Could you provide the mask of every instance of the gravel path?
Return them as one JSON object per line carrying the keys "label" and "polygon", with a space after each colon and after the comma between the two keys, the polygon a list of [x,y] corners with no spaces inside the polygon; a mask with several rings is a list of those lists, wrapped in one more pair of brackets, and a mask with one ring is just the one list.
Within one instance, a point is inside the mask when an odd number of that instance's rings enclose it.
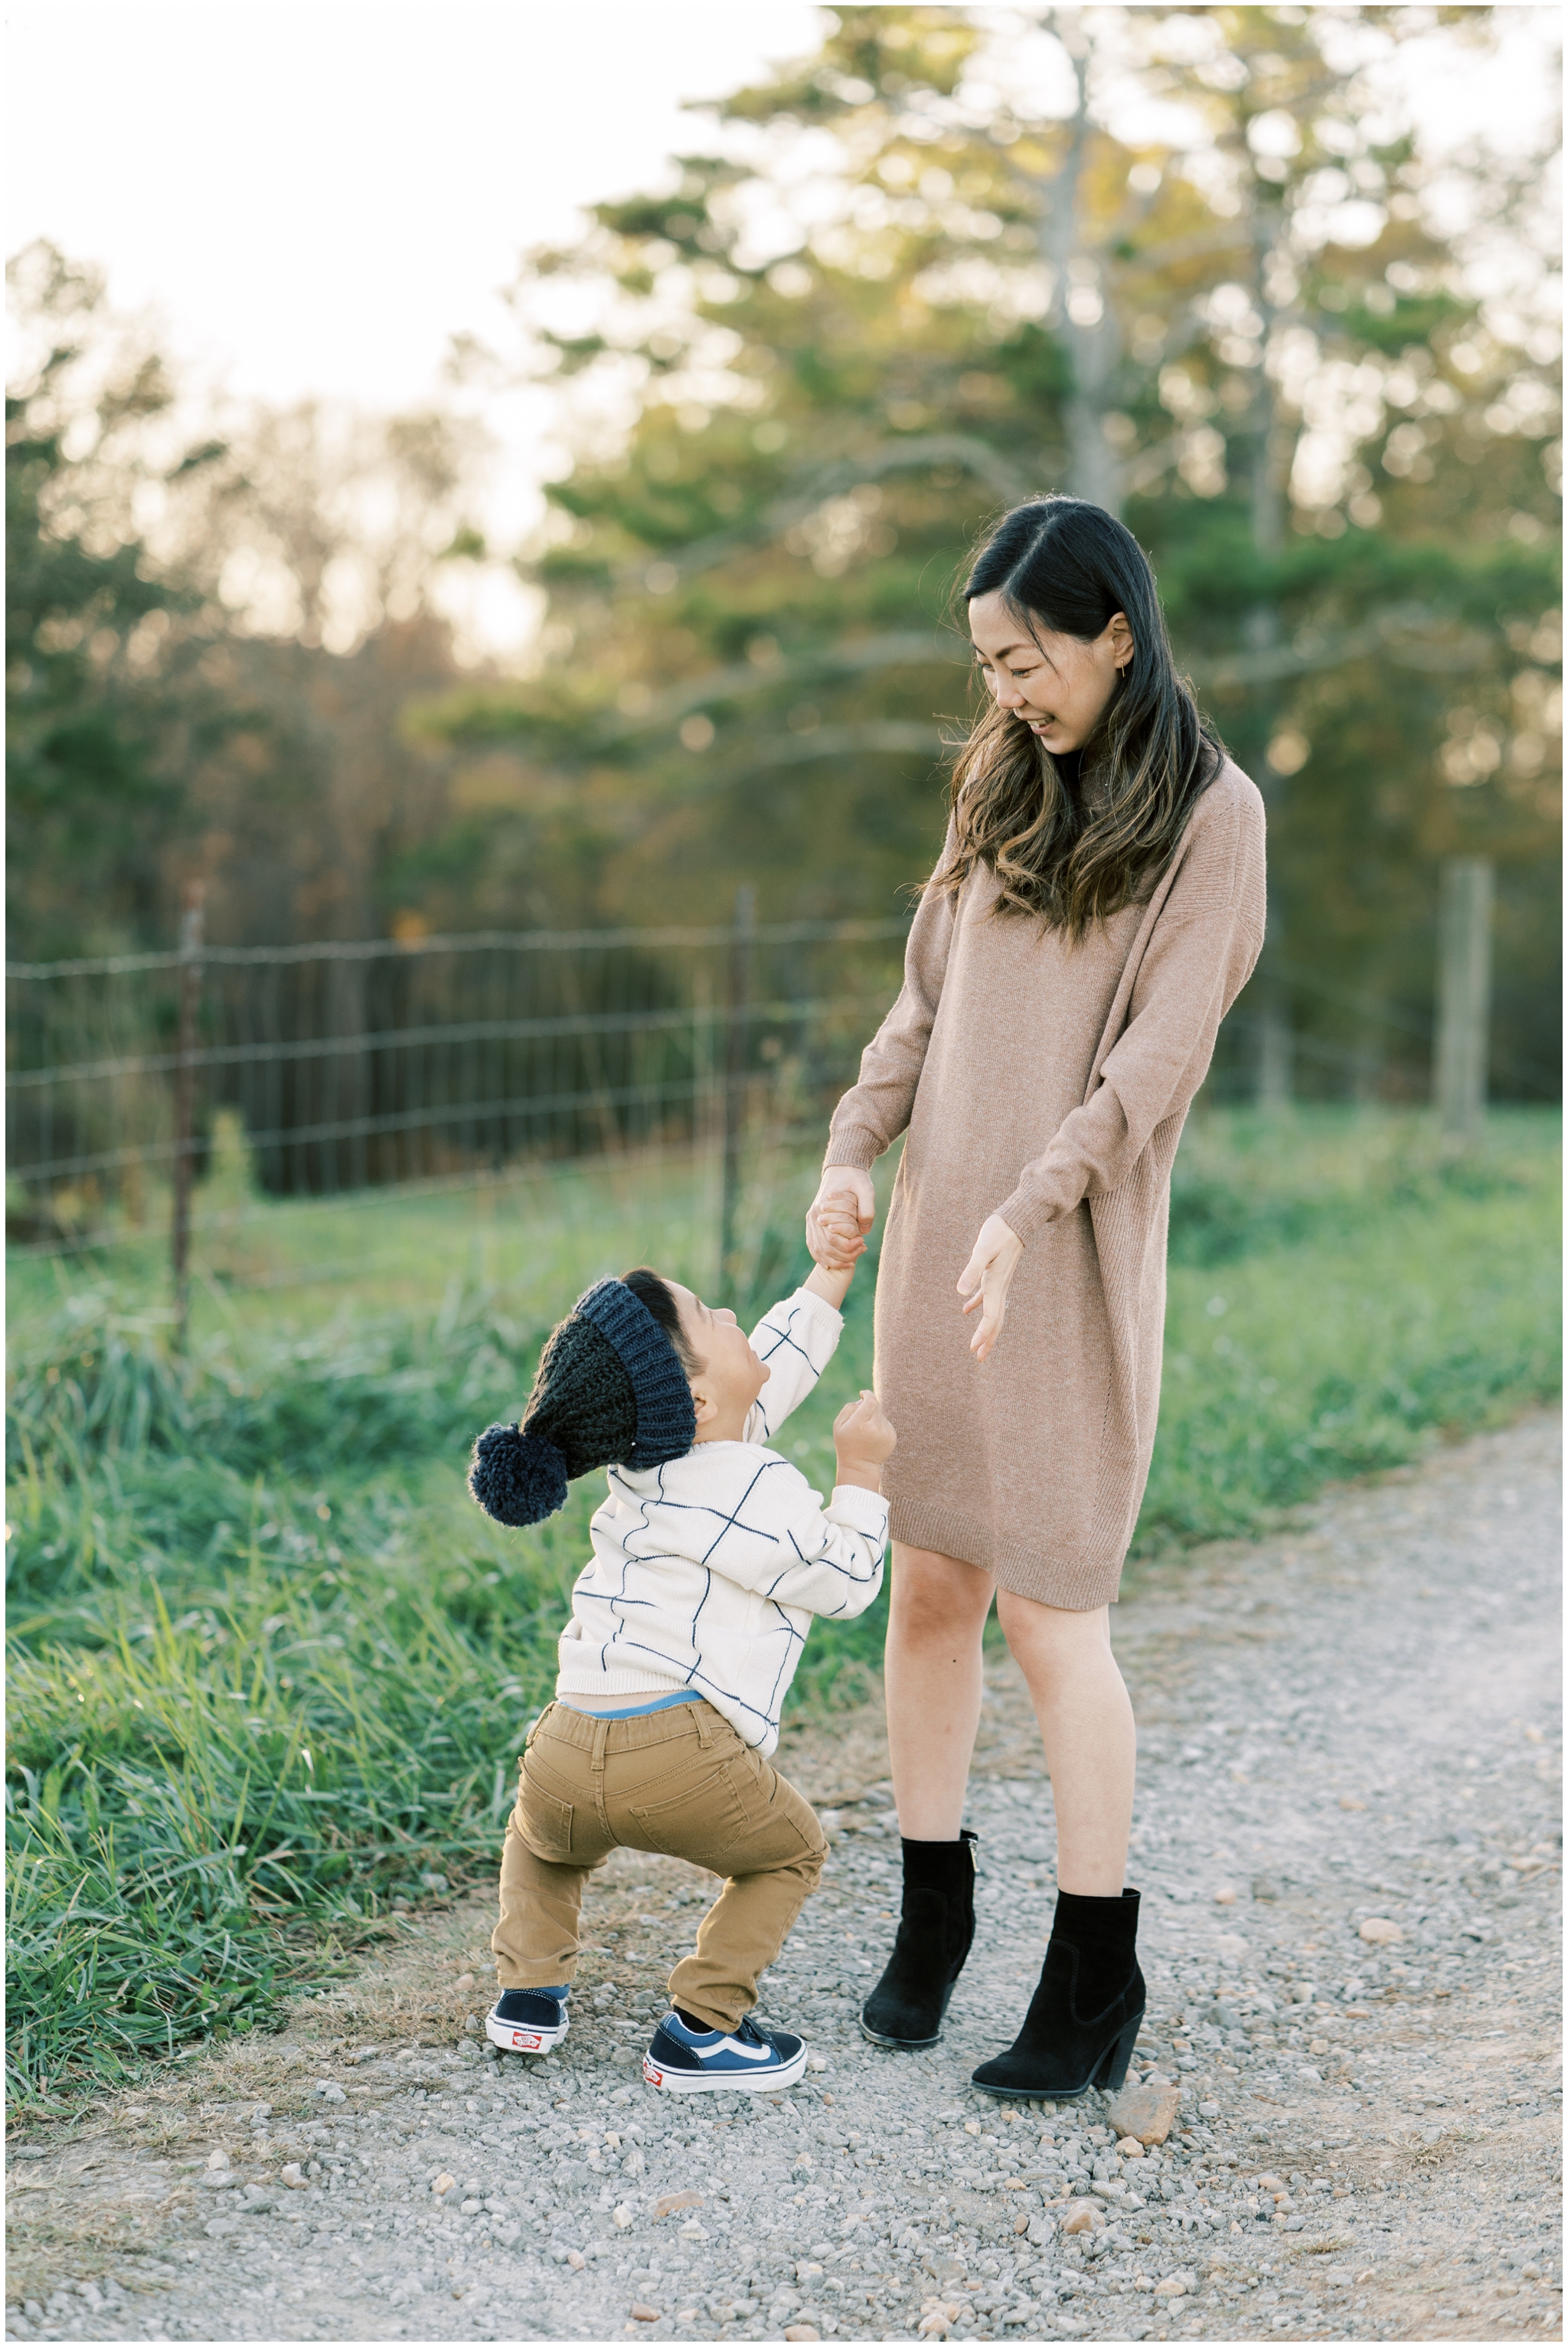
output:
{"label": "gravel path", "polygon": [[[1052,1878],[1050,1809],[1021,1686],[1005,1655],[994,1662],[969,1813],[983,1836],[979,1937],[938,2049],[900,2057],[865,2045],[854,2012],[886,1947],[897,1856],[879,1726],[870,1712],[792,1735],[784,1763],[829,1813],[835,1857],[764,1993],[764,2011],[807,2032],[816,2061],[802,2088],[774,2102],[657,2097],[637,2071],[670,1952],[695,1922],[702,1880],[673,1861],[617,1859],[589,1901],[592,1936],[566,2046],[538,2065],[487,2057],[466,2031],[487,1997],[487,1910],[474,1903],[414,1921],[373,1967],[297,2007],[284,2035],[203,2055],[10,2150],[13,2335],[111,2339],[894,2338],[1499,2338],[1554,2333],[1559,2323],[1556,1917],[1560,1885],[1556,1426],[1538,1418],[1438,1456],[1419,1472],[1334,1493],[1296,1532],[1259,1547],[1219,1546],[1132,1573],[1115,1626],[1143,1729],[1132,1878],[1144,1891],[1143,1960],[1152,1992],[1139,2067],[1181,2089],[1174,2129],[1144,2157],[1118,2158],[1103,2106],[1001,2107],[968,2088],[972,2064],[1008,2040],[1037,1973]],[[1064,2229],[1087,2199],[1089,2230]]]}

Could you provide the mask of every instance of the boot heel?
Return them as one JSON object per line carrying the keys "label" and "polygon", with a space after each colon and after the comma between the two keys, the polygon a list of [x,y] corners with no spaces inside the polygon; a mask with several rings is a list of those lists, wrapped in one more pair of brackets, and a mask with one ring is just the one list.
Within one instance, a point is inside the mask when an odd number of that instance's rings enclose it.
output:
{"label": "boot heel", "polygon": [[1096,2086],[1114,2095],[1126,2077],[1146,2004],[1146,1986],[1134,1952],[1139,1892],[1127,1889],[1117,1898],[1061,1893],[1040,1977],[1020,2034],[1009,2049],[973,2072],[972,2083],[983,2091],[1009,2099],[1072,2100]]}
{"label": "boot heel", "polygon": [[1108,2094],[1115,2094],[1122,2086],[1130,2065],[1143,2015],[1141,2012],[1128,2023],[1105,2054],[1094,2075],[1092,2084]]}

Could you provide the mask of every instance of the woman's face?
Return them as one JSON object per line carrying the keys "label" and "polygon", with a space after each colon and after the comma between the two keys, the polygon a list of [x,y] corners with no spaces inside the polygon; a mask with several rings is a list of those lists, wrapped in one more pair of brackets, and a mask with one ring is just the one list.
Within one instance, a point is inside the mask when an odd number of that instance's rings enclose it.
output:
{"label": "woman's face", "polygon": [[1118,687],[1119,672],[1133,657],[1132,637],[1125,615],[1117,611],[1099,637],[1090,641],[1051,631],[1037,621],[1032,633],[1008,607],[999,592],[976,597],[968,605],[970,631],[982,672],[1000,706],[1016,712],[1048,749],[1056,753],[1077,750],[1086,742]]}

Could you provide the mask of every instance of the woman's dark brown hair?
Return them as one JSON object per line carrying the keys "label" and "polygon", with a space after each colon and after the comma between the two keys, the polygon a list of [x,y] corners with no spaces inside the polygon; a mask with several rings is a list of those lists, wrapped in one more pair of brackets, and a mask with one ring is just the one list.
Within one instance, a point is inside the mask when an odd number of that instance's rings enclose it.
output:
{"label": "woman's dark brown hair", "polygon": [[981,714],[958,753],[950,789],[956,832],[953,850],[937,875],[938,887],[956,897],[978,863],[987,866],[998,880],[997,914],[1035,917],[1079,939],[1095,922],[1148,896],[1171,860],[1198,796],[1218,771],[1223,749],[1197,710],[1191,688],[1176,669],[1149,559],[1126,528],[1101,507],[1063,495],[1015,507],[996,527],[979,551],[963,591],[963,602],[994,592],[1038,642],[1041,629],[1091,642],[1120,610],[1132,631],[1134,654],[1083,752],[1080,784],[1072,788],[1021,717],[994,702]]}

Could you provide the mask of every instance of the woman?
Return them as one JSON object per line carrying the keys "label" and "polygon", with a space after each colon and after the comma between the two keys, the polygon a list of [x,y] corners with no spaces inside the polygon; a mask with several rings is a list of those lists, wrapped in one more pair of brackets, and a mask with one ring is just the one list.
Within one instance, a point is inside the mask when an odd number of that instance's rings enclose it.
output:
{"label": "woman", "polygon": [[904,988],[836,1111],[808,1235],[818,1261],[842,1268],[875,1216],[870,1166],[907,1133],[882,1250],[876,1304],[876,1386],[900,1440],[886,1478],[894,1544],[886,1681],[892,1768],[903,1842],[903,1911],[891,1958],[861,2017],[875,2041],[908,2049],[933,2043],[973,1936],[973,1840],[960,1822],[981,1697],[981,1633],[993,1597],[1041,1728],[1057,1815],[1059,1895],[1041,1978],[1016,2043],[974,2073],[975,2084],[1006,2097],[1066,2096],[1122,2083],[1144,2004],[1135,1946],[1139,1893],[1123,1886],[1136,1752],[1131,1706],[1110,1646],[1109,1614],[1148,1474],[1159,1393],[1170,1174],[1186,1111],[1208,1067],[1219,1022],[1255,964],[1265,923],[1263,807],[1257,789],[1225,756],[1175,671],[1149,562],[1126,528],[1095,506],[1052,496],[1010,511],[981,549],[965,590],[970,634],[993,701],[957,760],[948,839],[911,928]]}

